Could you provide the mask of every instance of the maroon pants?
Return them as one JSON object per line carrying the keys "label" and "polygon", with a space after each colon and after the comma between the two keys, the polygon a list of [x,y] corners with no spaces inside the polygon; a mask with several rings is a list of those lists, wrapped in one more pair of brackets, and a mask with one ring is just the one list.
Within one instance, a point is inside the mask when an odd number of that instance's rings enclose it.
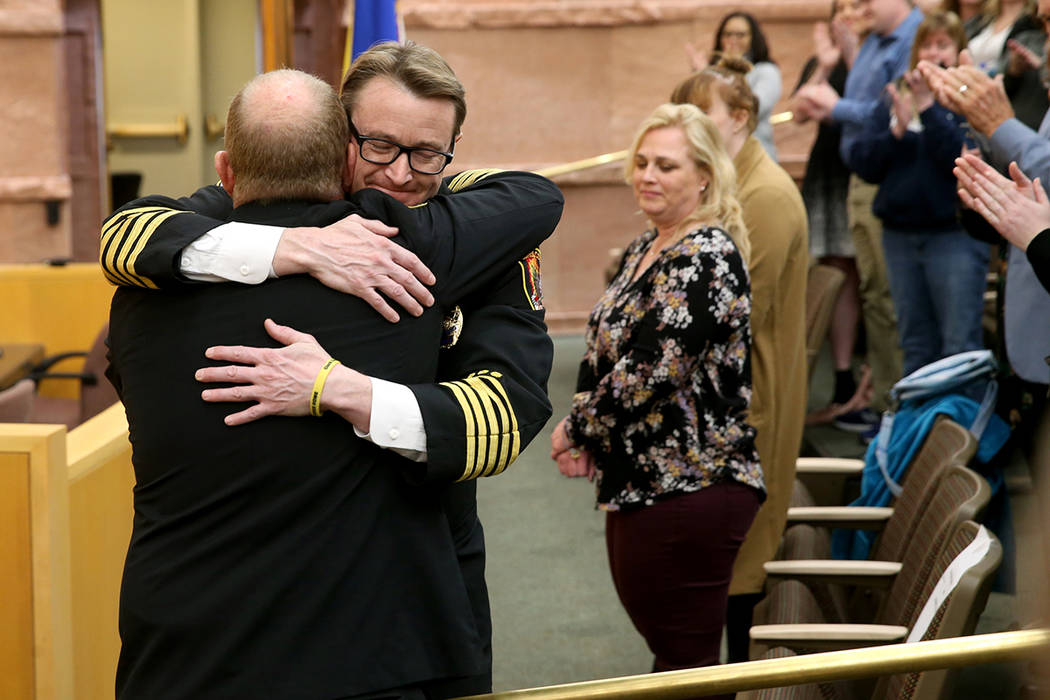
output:
{"label": "maroon pants", "polygon": [[633,511],[607,513],[606,538],[612,578],[620,599],[637,630],[642,634],[655,657],[654,670],[661,671],[718,664],[729,587],[734,560],[760,505],[759,491],[731,480],[688,494],[677,495]]}

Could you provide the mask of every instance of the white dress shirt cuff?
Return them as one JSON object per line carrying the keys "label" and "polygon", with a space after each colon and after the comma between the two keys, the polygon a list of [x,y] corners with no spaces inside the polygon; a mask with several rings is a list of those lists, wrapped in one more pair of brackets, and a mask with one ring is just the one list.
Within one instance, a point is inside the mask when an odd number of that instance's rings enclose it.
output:
{"label": "white dress shirt cuff", "polygon": [[408,386],[370,377],[372,389],[370,433],[364,433],[354,427],[357,436],[368,440],[381,447],[388,449],[415,462],[423,462],[427,460],[426,443],[426,434],[418,401]]}
{"label": "white dress shirt cuff", "polygon": [[230,222],[211,230],[183,249],[180,260],[180,271],[191,280],[209,282],[231,281],[247,284],[257,284],[276,276],[271,265],[284,228],[280,227],[237,222]]}

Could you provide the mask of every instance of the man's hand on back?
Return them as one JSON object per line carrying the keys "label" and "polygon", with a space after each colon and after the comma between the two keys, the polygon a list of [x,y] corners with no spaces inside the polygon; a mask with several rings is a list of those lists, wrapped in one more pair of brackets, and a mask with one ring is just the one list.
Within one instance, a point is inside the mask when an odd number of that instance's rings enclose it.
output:
{"label": "man's hand on back", "polygon": [[398,230],[381,222],[365,219],[355,214],[323,228],[309,227],[289,228],[284,231],[273,259],[274,270],[278,276],[307,273],[332,289],[357,296],[367,302],[388,321],[397,322],[400,318],[380,292],[399,304],[410,314],[417,316],[423,312],[423,307],[433,305],[433,296],[423,285],[435,283],[435,276],[413,253],[389,240]]}
{"label": "man's hand on back", "polygon": [[[226,416],[225,423],[230,426],[241,425],[269,415],[304,416],[310,413],[310,402],[319,370],[331,358],[313,336],[266,319],[264,326],[268,334],[284,346],[280,348],[265,348],[241,346],[214,346],[207,349],[205,355],[212,360],[238,363],[226,366],[201,368],[195,374],[196,380],[206,383],[231,383],[234,387],[203,389],[202,398],[208,402],[257,402],[248,408]],[[320,402],[321,410],[334,410],[365,433],[369,430],[371,409],[371,382],[367,377],[340,364],[332,370],[323,384]]]}

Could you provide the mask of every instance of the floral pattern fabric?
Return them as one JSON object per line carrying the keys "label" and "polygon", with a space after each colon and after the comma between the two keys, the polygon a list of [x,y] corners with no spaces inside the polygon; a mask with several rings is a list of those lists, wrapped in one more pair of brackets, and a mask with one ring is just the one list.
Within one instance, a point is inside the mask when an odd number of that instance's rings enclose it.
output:
{"label": "floral pattern fabric", "polygon": [[762,474],[754,444],[755,431],[745,420],[751,396],[750,357],[750,288],[746,265],[726,232],[716,226],[695,230],[662,252],[659,258],[634,281],[634,275],[657,234],[650,230],[634,241],[625,253],[621,269],[592,312],[586,332],[587,349],[581,363],[576,394],[566,427],[570,441],[590,451],[596,463],[598,507],[609,510],[648,505],[665,496],[696,491],[731,478],[764,492]]}

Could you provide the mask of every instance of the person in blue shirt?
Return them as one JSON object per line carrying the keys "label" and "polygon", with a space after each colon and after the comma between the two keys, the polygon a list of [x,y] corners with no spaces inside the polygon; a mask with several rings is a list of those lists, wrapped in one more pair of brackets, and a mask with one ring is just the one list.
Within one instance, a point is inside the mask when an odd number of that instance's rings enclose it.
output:
{"label": "person in blue shirt", "polygon": [[[885,86],[898,78],[907,70],[911,44],[923,14],[907,0],[869,0],[868,9],[871,14],[872,30],[861,46],[847,78],[845,90],[841,96],[827,83],[805,85],[797,93],[796,108],[811,118],[842,125],[840,152],[846,165],[856,174],[857,165],[848,158],[849,148],[862,132],[864,121],[877,109]],[[885,409],[889,388],[901,375],[895,314],[890,294],[881,242],[882,234],[881,222],[871,213],[871,206],[877,189],[854,174],[849,183],[848,211],[849,223],[856,250],[856,259],[860,280],[860,294],[874,388],[873,409]],[[843,416],[835,425],[861,431],[875,427],[878,418],[868,410],[867,415]],[[853,426],[847,426],[846,419],[852,419]]]}
{"label": "person in blue shirt", "polygon": [[963,25],[953,12],[936,12],[926,17],[917,29],[911,56],[911,68],[898,83],[886,86],[887,97],[866,121],[862,133],[851,142],[847,155],[861,178],[880,185],[872,210],[883,221],[883,242],[892,296],[897,313],[905,374],[946,356],[983,347],[981,317],[990,246],[967,235],[959,222],[953,163],[963,148],[966,125],[964,119],[938,104],[916,66],[921,59],[943,66],[955,66],[966,41]]}

